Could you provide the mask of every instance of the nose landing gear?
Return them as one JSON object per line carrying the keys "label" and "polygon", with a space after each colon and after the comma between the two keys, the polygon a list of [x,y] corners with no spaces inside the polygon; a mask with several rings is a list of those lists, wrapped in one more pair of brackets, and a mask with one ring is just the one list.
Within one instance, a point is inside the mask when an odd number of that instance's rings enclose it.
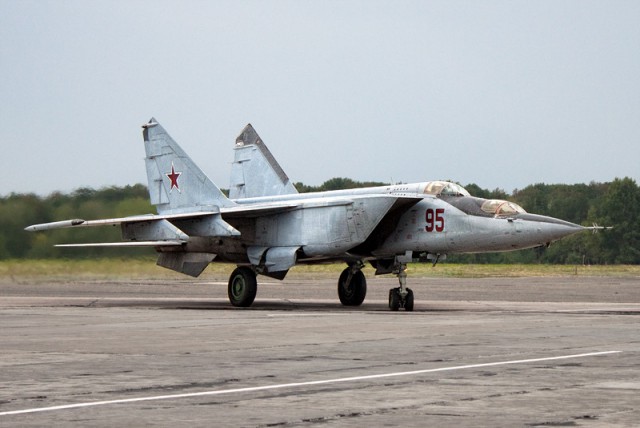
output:
{"label": "nose landing gear", "polygon": [[391,311],[398,311],[401,307],[405,309],[405,311],[413,311],[414,307],[414,295],[412,290],[406,287],[406,282],[407,276],[406,271],[407,267],[406,263],[404,263],[397,261],[395,265],[392,273],[398,276],[400,287],[389,289],[389,307]]}

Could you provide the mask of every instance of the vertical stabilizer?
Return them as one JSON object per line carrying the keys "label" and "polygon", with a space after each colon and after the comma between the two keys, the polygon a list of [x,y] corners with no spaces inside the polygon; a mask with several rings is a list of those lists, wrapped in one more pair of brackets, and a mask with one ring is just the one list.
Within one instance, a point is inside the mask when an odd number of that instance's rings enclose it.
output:
{"label": "vertical stabilizer", "polygon": [[145,160],[151,203],[157,207],[158,213],[162,214],[198,211],[214,210],[218,207],[224,207],[234,205],[191,159],[153,117],[147,124],[143,125],[143,133],[146,156]]}
{"label": "vertical stabilizer", "polygon": [[236,139],[235,156],[231,171],[230,198],[235,199],[292,194],[298,193],[288,177],[254,129],[249,123]]}

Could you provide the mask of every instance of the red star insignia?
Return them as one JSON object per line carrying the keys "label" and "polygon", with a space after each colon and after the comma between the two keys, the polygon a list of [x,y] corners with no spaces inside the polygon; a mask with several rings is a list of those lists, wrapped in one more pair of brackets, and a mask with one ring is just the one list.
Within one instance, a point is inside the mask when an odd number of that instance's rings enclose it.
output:
{"label": "red star insignia", "polygon": [[171,173],[164,174],[168,177],[170,181],[170,193],[174,187],[180,192],[180,189],[178,183],[178,177],[183,173],[179,172],[176,172],[174,166],[172,161],[171,169]]}

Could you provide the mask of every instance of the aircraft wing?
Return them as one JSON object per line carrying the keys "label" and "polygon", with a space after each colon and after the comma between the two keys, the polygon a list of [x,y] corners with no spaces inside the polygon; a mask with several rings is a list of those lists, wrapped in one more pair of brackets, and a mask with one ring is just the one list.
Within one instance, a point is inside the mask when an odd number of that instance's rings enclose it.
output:
{"label": "aircraft wing", "polygon": [[188,241],[189,237],[168,221],[183,218],[202,218],[208,216],[219,216],[219,212],[198,212],[198,213],[163,215],[156,215],[150,214],[118,218],[91,220],[75,219],[46,223],[31,225],[24,229],[33,232],[64,228],[108,226],[121,226],[124,238],[130,240],[122,242],[86,243],[70,244],[59,244],[55,247],[145,247],[168,246],[179,246],[184,244]]}
{"label": "aircraft wing", "polygon": [[[148,214],[116,218],[91,220],[73,219],[26,226],[25,230],[33,232],[64,228],[111,226],[118,226],[122,228],[123,242],[115,242],[72,244],[60,244],[55,246],[66,247],[93,247],[97,246],[112,247],[141,247],[145,246],[156,247],[185,245],[189,240],[189,236],[177,227],[174,222],[182,220],[191,220],[199,225],[201,230],[206,231],[198,236],[240,236],[240,232],[222,218],[253,218],[279,214],[298,209],[319,208],[350,205],[360,198],[352,196],[332,198],[314,198],[285,201],[235,205],[231,207],[212,207],[208,210],[169,214]],[[389,215],[389,210],[393,207],[395,212],[399,206],[410,206],[420,199],[387,195],[367,196],[363,197],[369,200],[388,200],[381,205],[376,224],[383,218]],[[362,231],[368,235],[372,230]]]}
{"label": "aircraft wing", "polygon": [[32,232],[63,228],[82,227],[113,226],[124,224],[142,222],[148,222],[162,220],[174,220],[195,219],[208,216],[221,215],[232,217],[249,217],[281,213],[295,208],[300,207],[301,203],[268,203],[266,204],[255,204],[230,208],[224,208],[221,210],[217,208],[206,211],[198,211],[175,214],[164,215],[148,214],[116,218],[91,220],[75,219],[38,224],[27,226],[24,230]]}
{"label": "aircraft wing", "polygon": [[255,204],[242,207],[224,208],[220,210],[217,206],[210,210],[161,215],[149,214],[116,218],[91,220],[75,219],[30,225],[25,228],[26,231],[34,232],[65,228],[73,228],[107,226],[121,226],[123,233],[123,238],[128,241],[118,242],[65,244],[58,244],[57,247],[138,247],[179,246],[188,243],[189,236],[174,225],[171,221],[186,220],[193,220],[200,223],[213,236],[239,236],[240,232],[224,221],[222,215],[233,217],[254,217],[279,213],[299,207],[299,203],[285,203]]}
{"label": "aircraft wing", "polygon": [[158,215],[150,214],[126,217],[118,218],[90,220],[75,219],[31,225],[24,230],[34,232],[55,229],[77,227],[115,226],[125,223],[130,223],[161,220],[163,219],[172,220],[170,219],[190,218],[208,215],[219,214],[219,212],[202,212],[182,214],[166,215]]}

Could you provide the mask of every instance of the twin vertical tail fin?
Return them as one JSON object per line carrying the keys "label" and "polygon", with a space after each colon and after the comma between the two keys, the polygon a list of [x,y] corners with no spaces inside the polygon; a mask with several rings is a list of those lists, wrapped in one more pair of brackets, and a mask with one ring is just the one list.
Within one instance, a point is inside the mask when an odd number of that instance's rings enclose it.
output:
{"label": "twin vertical tail fin", "polygon": [[235,199],[292,194],[298,193],[288,177],[254,129],[249,123],[237,138],[235,148],[235,158],[232,166],[230,188],[230,198]]}
{"label": "twin vertical tail fin", "polygon": [[146,156],[145,160],[147,173],[149,191],[151,203],[156,206],[159,214],[168,214],[199,211],[215,210],[220,207],[226,207],[234,205],[191,159],[153,117],[147,124],[143,125],[143,133]]}

